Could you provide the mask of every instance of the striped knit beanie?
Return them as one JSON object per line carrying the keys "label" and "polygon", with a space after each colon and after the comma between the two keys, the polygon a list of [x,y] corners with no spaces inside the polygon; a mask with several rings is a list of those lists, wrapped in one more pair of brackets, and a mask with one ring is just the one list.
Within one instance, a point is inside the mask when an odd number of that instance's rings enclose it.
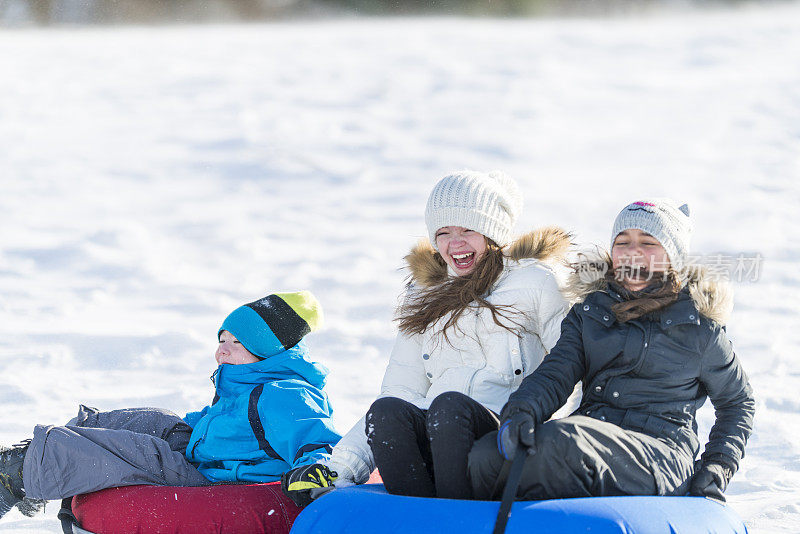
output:
{"label": "striped knit beanie", "polygon": [[638,229],[653,236],[662,246],[668,255],[673,268],[680,272],[687,262],[693,225],[689,215],[690,211],[687,204],[679,205],[671,199],[650,199],[631,203],[621,211],[614,222],[611,241],[612,248],[616,237],[623,231],[629,229]]}
{"label": "striped knit beanie", "polygon": [[485,173],[470,171],[463,171],[444,177],[435,185],[429,197],[425,214],[425,220],[431,244],[436,248],[435,235],[438,229],[448,226],[459,226],[478,232],[501,246],[508,244],[513,226],[522,210],[523,201],[515,181],[500,171]]}
{"label": "striped knit beanie", "polygon": [[239,307],[226,317],[219,330],[218,335],[225,329],[238,339],[247,350],[257,357],[264,358],[277,354],[294,346],[307,334],[320,328],[323,321],[322,307],[312,293],[308,291],[271,294],[261,299]]}

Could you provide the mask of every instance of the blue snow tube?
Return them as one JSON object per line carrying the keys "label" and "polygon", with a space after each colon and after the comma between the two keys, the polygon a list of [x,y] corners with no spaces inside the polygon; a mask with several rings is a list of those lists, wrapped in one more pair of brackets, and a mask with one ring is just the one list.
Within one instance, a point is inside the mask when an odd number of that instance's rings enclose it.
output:
{"label": "blue snow tube", "polygon": [[[515,502],[505,533],[510,534],[557,533],[562,534],[677,534],[687,533],[746,534],[747,530],[742,521],[730,507],[700,497],[673,497],[632,496],[628,497],[604,497]],[[419,534],[491,534],[500,502],[419,498],[389,495],[379,483],[347,488],[337,489],[319,498],[300,513],[291,530],[291,534],[373,534],[396,533]]]}

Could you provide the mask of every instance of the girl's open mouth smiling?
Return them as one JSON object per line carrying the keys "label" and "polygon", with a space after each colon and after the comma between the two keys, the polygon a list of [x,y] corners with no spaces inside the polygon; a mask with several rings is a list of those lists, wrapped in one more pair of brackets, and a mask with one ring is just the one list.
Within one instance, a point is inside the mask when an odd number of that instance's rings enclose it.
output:
{"label": "girl's open mouth smiling", "polygon": [[474,264],[475,256],[475,252],[464,252],[466,253],[452,254],[451,256],[453,260],[456,267],[460,269],[465,269],[469,268]]}

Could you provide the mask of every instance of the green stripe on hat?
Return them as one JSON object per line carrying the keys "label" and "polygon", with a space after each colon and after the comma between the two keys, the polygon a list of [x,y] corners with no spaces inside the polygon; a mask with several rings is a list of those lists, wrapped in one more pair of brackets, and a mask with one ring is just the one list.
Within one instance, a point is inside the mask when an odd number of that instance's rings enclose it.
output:
{"label": "green stripe on hat", "polygon": [[323,315],[321,305],[310,291],[304,290],[304,291],[285,293],[276,293],[275,295],[279,297],[291,307],[308,325],[311,332],[317,331],[323,325]]}

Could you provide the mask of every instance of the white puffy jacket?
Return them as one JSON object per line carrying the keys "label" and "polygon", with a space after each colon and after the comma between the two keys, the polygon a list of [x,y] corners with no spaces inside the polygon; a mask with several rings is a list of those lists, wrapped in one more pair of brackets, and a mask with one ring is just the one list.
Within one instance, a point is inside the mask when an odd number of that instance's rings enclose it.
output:
{"label": "white puffy jacket", "polygon": [[[504,270],[486,299],[493,304],[513,307],[517,314],[512,318],[524,327],[521,337],[496,324],[489,309],[475,305],[461,316],[455,328],[449,328],[447,341],[439,334],[446,317],[424,333],[414,335],[398,334],[383,380],[380,397],[392,396],[401,398],[423,409],[427,409],[434,398],[448,390],[466,394],[498,414],[523,379],[537,367],[559,338],[561,322],[568,310],[568,305],[560,292],[553,270],[540,260],[562,254],[569,243],[569,236],[559,229],[548,228],[524,236],[509,247]],[[364,483],[375,466],[365,433],[365,423],[363,418],[337,443],[328,466],[339,473],[340,486],[349,482]],[[429,246],[417,246],[408,257],[414,286],[425,286],[441,274],[430,270],[442,268],[426,259],[433,254]]]}

